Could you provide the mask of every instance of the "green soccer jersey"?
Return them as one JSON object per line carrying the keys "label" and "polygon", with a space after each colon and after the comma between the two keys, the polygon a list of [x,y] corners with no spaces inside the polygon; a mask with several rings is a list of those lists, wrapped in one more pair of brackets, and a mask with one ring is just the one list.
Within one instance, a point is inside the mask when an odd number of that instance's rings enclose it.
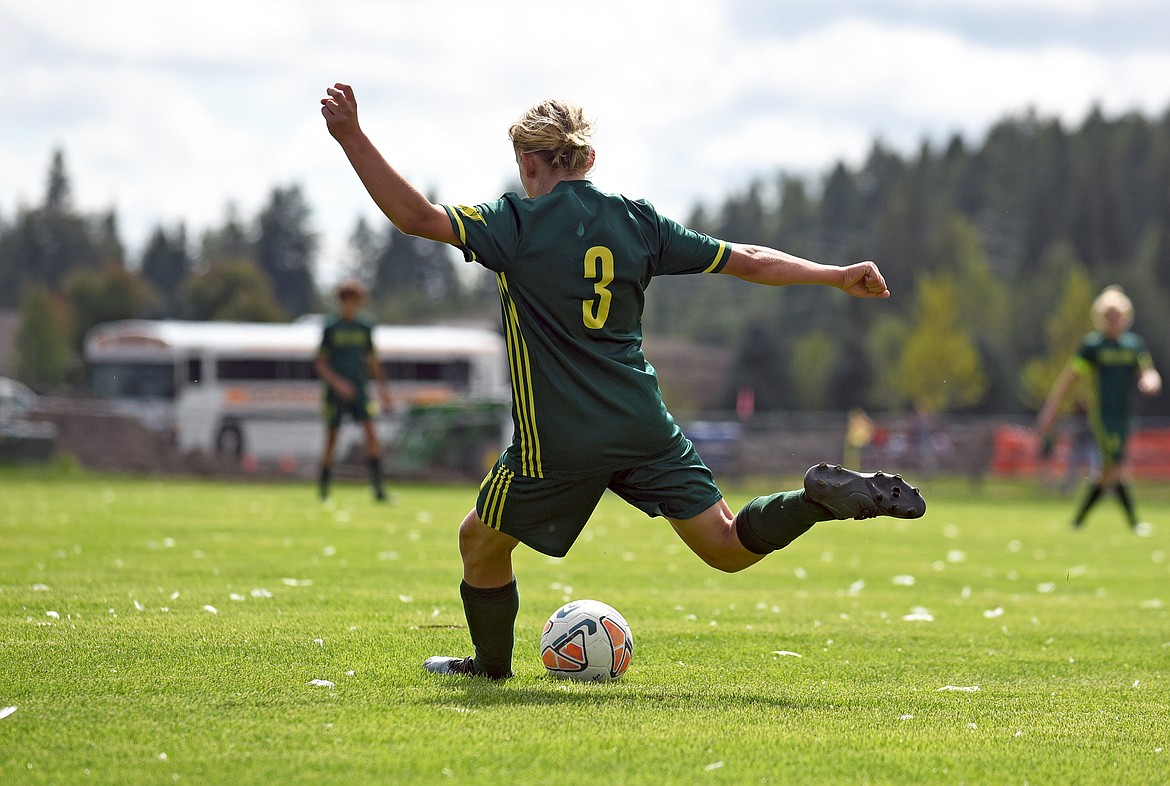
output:
{"label": "green soccer jersey", "polygon": [[369,358],[374,353],[373,340],[373,327],[361,317],[350,322],[335,315],[327,321],[323,331],[319,352],[334,371],[354,385],[359,399],[365,396],[369,373]]}
{"label": "green soccer jersey", "polygon": [[1124,429],[1129,420],[1131,404],[1137,380],[1142,370],[1152,364],[1152,359],[1141,337],[1131,332],[1124,333],[1115,341],[1097,330],[1087,335],[1074,361],[1081,371],[1089,375],[1095,400],[1096,414],[1107,427]]}
{"label": "green soccer jersey", "polygon": [[685,449],[685,440],[663,403],[656,374],[643,355],[641,324],[645,290],[654,276],[720,271],[731,252],[725,243],[688,229],[658,214],[649,203],[603,193],[588,181],[561,181],[549,194],[531,199],[509,194],[496,201],[472,207],[445,206],[468,261],[475,261],[497,274],[509,360],[513,400],[514,438],[503,459],[506,467],[524,476],[575,475],[634,467]]}

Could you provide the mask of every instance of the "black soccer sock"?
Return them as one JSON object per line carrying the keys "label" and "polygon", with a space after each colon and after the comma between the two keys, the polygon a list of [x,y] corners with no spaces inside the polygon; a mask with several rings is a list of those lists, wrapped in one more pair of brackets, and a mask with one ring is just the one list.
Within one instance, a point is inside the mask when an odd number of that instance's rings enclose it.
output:
{"label": "black soccer sock", "polygon": [[375,456],[371,456],[368,460],[371,482],[375,497],[380,500],[385,498],[385,494],[383,484],[383,478],[381,461],[380,457]]}
{"label": "black soccer sock", "polygon": [[475,672],[499,679],[512,676],[511,665],[514,637],[514,628],[519,606],[519,599],[516,581],[514,577],[510,583],[501,587],[485,589],[473,587],[465,581],[461,582],[460,589],[469,631],[475,650]]}
{"label": "black soccer sock", "polygon": [[321,465],[318,481],[319,493],[321,500],[325,499],[329,496],[331,477],[331,465]]}
{"label": "black soccer sock", "polygon": [[833,515],[821,506],[807,500],[803,491],[786,491],[763,497],[757,497],[747,504],[736,516],[736,532],[742,544],[750,551],[757,554],[766,554],[785,547],[798,537],[808,531],[815,523],[832,519]]}
{"label": "black soccer sock", "polygon": [[1090,488],[1083,502],[1074,519],[1074,525],[1078,527],[1082,525],[1086,516],[1089,511],[1096,503],[1100,497],[1103,491],[1102,487],[1099,483],[1095,483]]}
{"label": "black soccer sock", "polygon": [[1115,488],[1116,493],[1124,509],[1130,526],[1135,528],[1138,522],[1137,517],[1128,488],[1125,484],[1118,482]]}

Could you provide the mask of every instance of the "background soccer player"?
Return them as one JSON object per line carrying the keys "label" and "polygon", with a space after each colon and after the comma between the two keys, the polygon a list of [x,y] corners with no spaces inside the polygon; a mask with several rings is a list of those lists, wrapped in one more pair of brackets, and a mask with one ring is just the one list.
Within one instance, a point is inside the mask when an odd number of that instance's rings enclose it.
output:
{"label": "background soccer player", "polygon": [[607,488],[649,515],[665,517],[688,547],[711,566],[727,571],[745,569],[823,520],[890,515],[914,519],[926,510],[921,494],[897,476],[867,475],[825,465],[808,470],[803,489],[759,497],[733,515],[709,471],[664,406],[655,373],[642,354],[641,323],[645,289],[654,275],[722,273],[760,284],[818,284],[832,286],[856,297],[888,298],[887,284],[872,261],[842,267],[822,265],[765,247],[732,244],[692,231],[660,215],[650,204],[600,192],[586,177],[594,162],[591,125],[578,106],[550,100],[530,108],[508,131],[526,198],[513,194],[474,207],[433,204],[389,165],[360,129],[353,90],[337,83],[320,102],[327,126],[378,206],[402,232],[451,244],[497,275],[512,378],[514,437],[482,484],[477,502],[458,530],[463,569],[461,592],[475,656],[429,658],[424,666],[435,673],[509,677],[518,597],[510,554],[520,542],[547,555],[565,555]]}
{"label": "background soccer player", "polygon": [[1147,395],[1157,395],[1161,390],[1161,378],[1141,337],[1129,330],[1134,318],[1133,304],[1120,287],[1110,285],[1102,291],[1092,305],[1091,314],[1095,329],[1086,336],[1078,352],[1056,381],[1038,418],[1038,429],[1043,439],[1050,433],[1065,397],[1080,378],[1088,378],[1090,399],[1089,416],[1100,456],[1099,469],[1091,480],[1085,497],[1074,517],[1073,527],[1082,526],[1088,513],[1107,489],[1115,490],[1132,529],[1139,534],[1149,534],[1149,525],[1139,521],[1128,486],[1129,470],[1126,460],[1126,446],[1131,422],[1131,401],[1135,389]]}
{"label": "background soccer player", "polygon": [[373,419],[372,404],[368,395],[368,383],[371,377],[375,380],[383,410],[392,407],[389,389],[374,349],[372,325],[361,316],[360,309],[365,297],[365,288],[358,282],[346,281],[337,288],[338,314],[326,321],[315,365],[316,373],[325,383],[323,411],[326,427],[326,436],[319,474],[319,493],[323,500],[329,495],[333,461],[338,432],[343,416],[348,416],[363,427],[371,482],[375,499],[385,500],[382,472],[380,447]]}

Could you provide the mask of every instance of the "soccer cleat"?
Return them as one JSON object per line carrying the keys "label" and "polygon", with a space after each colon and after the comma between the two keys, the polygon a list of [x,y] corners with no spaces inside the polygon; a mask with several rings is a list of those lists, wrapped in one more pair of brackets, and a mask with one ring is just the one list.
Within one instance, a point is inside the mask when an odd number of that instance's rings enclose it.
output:
{"label": "soccer cleat", "polygon": [[807,470],[804,480],[805,498],[822,506],[838,519],[864,519],[880,516],[889,516],[899,518],[919,518],[925,513],[926,503],[919,489],[906,483],[899,474],[890,475],[880,471],[875,473],[861,473],[837,465],[831,466],[823,462]]}
{"label": "soccer cleat", "polygon": [[435,674],[448,675],[481,676],[491,680],[500,680],[509,678],[511,674],[499,677],[485,673],[481,673],[476,670],[473,656],[462,658],[439,656],[433,656],[426,659],[423,664],[424,669]]}

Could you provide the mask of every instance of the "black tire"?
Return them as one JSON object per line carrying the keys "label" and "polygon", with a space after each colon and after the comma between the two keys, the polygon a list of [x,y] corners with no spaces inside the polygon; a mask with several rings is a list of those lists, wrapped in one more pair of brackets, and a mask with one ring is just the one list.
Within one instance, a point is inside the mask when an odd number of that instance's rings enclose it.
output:
{"label": "black tire", "polygon": [[239,424],[234,422],[228,422],[221,425],[216,438],[216,451],[218,455],[229,456],[239,459],[244,455],[244,442],[241,428]]}

